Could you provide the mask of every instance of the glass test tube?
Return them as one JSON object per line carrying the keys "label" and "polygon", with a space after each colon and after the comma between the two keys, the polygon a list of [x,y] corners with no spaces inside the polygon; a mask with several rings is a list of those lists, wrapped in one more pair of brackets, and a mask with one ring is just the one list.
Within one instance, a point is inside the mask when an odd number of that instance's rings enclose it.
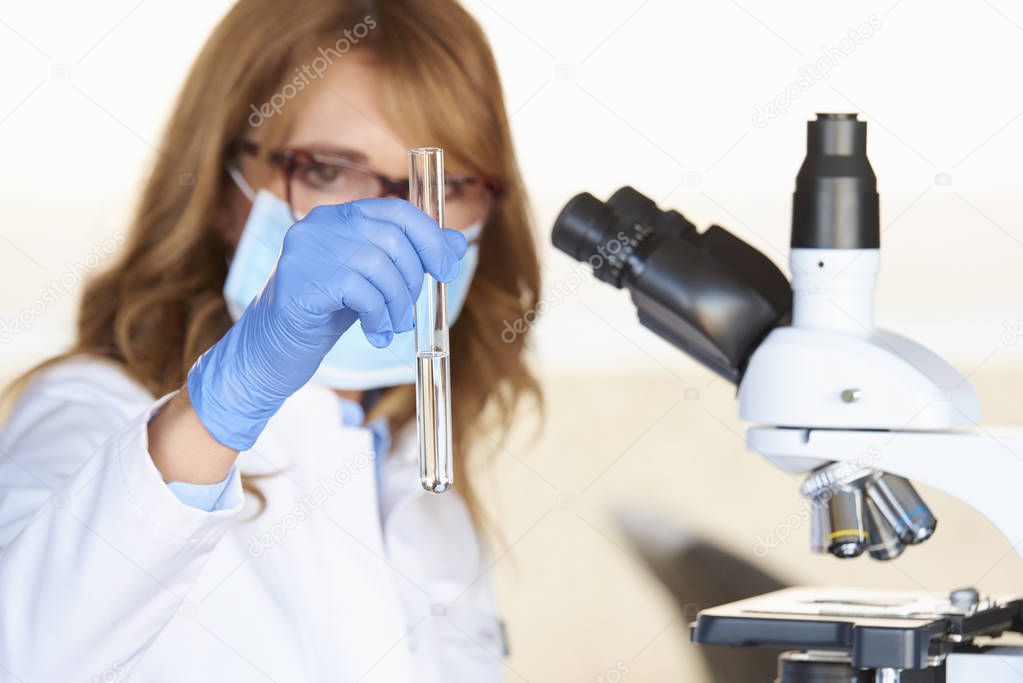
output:
{"label": "glass test tube", "polygon": [[[447,491],[454,483],[451,428],[449,346],[446,289],[445,285],[426,273],[423,288],[415,307],[415,334],[417,363],[416,394],[417,426],[421,483],[426,490],[437,493]],[[443,227],[445,190],[443,150],[439,148],[418,148],[409,151],[409,197],[411,202]]]}

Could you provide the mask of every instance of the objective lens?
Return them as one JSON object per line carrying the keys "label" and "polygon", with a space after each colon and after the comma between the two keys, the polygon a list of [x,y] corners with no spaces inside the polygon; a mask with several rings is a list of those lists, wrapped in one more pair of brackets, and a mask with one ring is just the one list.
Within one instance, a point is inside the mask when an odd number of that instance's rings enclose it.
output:
{"label": "objective lens", "polygon": [[915,544],[923,542],[934,533],[937,522],[930,510],[908,480],[902,477],[888,473],[879,473],[867,487],[868,496],[876,505],[881,515],[890,523],[899,539],[905,544]]}
{"label": "objective lens", "polygon": [[832,493],[828,501],[830,531],[828,535],[828,552],[840,558],[851,558],[859,556],[864,552],[869,535],[865,527],[864,514],[864,491],[859,485],[837,487]]}
{"label": "objective lens", "polygon": [[811,552],[822,554],[829,551],[831,529],[830,522],[829,509],[827,499],[814,499],[810,501],[812,506],[811,523]]}
{"label": "objective lens", "polygon": [[866,514],[867,530],[869,534],[868,552],[872,558],[884,561],[891,560],[901,555],[905,547],[896,534],[894,529],[868,495],[865,499],[867,509]]}

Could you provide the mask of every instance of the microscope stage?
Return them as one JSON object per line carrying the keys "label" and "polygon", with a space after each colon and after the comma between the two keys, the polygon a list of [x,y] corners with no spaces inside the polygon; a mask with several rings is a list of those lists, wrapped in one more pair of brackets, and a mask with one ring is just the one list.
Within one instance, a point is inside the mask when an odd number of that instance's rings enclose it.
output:
{"label": "microscope stage", "polygon": [[860,668],[922,669],[953,651],[955,647],[978,636],[996,636],[1009,631],[1020,632],[1023,625],[1023,600],[983,599],[968,605],[923,591],[822,587],[812,588],[800,587],[787,589],[701,611],[690,633],[694,642],[707,645],[753,646],[846,651],[851,657],[853,666]]}

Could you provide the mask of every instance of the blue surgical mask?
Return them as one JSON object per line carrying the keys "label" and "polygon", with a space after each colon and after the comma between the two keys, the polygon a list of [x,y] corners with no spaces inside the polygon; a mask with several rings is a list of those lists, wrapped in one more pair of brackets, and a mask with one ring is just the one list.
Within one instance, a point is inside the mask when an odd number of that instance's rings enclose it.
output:
{"label": "blue surgical mask", "polygon": [[[274,270],[287,231],[294,222],[288,204],[264,189],[255,194],[235,168],[230,170],[231,176],[253,204],[229,267],[223,291],[229,313],[235,321],[260,292]],[[312,381],[337,389],[366,390],[415,382],[415,331],[396,333],[391,344],[381,349],[371,345],[364,335],[360,323],[356,322],[338,341],[323,360]],[[462,232],[470,244],[460,264],[459,274],[447,286],[449,323],[454,323],[464,305],[479,258],[478,238],[482,230],[482,223],[476,223]]]}

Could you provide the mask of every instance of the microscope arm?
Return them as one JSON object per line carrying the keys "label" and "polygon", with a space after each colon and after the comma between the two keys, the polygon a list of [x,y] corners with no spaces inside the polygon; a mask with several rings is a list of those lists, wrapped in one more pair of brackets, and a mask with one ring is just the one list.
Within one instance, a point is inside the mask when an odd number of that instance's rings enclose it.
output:
{"label": "microscope arm", "polygon": [[1023,484],[1023,431],[1002,429],[993,432],[985,429],[938,431],[886,431],[754,427],[747,430],[747,445],[750,450],[760,453],[778,467],[791,473],[803,473],[833,461],[848,461],[856,465],[890,472],[944,491],[962,500],[993,522],[1019,553],[1023,556],[1023,513],[1018,502]]}

